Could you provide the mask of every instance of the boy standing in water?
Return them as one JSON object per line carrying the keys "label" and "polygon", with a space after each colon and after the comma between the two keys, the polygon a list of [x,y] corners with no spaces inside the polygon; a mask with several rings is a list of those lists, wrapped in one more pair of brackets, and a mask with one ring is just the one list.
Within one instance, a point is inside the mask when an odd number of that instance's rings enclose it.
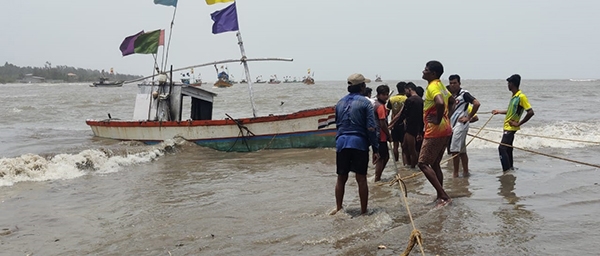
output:
{"label": "boy standing in water", "polygon": [[[469,124],[473,121],[480,106],[479,101],[466,90],[461,87],[460,76],[456,74],[449,76],[449,84],[448,88],[455,98],[454,110],[450,119],[452,127],[452,135],[450,140],[449,151],[453,158],[453,177],[456,178],[459,176],[459,164],[462,160],[463,170],[463,177],[467,177],[469,175],[468,164],[468,157],[466,147],[466,139],[469,128]],[[471,103],[473,106],[472,111],[468,111]]]}
{"label": "boy standing in water", "polygon": [[388,114],[388,110],[385,105],[389,97],[389,87],[386,85],[381,85],[376,88],[377,94],[377,100],[374,106],[374,114],[380,129],[379,146],[379,160],[376,162],[375,177],[374,181],[376,182],[381,180],[381,176],[386,165],[389,159],[389,148],[387,142],[392,142],[392,140],[388,126],[387,118]]}
{"label": "boy standing in water", "polygon": [[[508,83],[508,88],[512,93],[512,97],[509,103],[507,110],[493,110],[492,115],[501,114],[505,114],[506,116],[504,122],[504,130],[501,143],[505,144],[498,147],[502,167],[504,172],[511,170],[514,170],[513,161],[513,149],[512,147],[514,139],[514,134],[521,128],[519,127],[529,121],[534,114],[534,112],[526,96],[519,90],[521,78],[519,74],[515,74],[506,79]],[[524,110],[528,113],[526,115],[521,121],[521,117]]]}
{"label": "boy standing in water", "polygon": [[[402,109],[407,98],[405,94],[405,90],[406,82],[399,82],[396,86],[398,91],[397,95],[390,97],[386,107],[391,110],[392,114],[392,118],[399,114]],[[405,131],[405,127],[404,122],[397,122],[393,125],[390,125],[391,129],[391,133],[393,142],[393,147],[394,161],[399,161],[399,148],[403,144],[403,140]],[[402,160],[404,165],[407,165],[406,158],[406,153],[404,150],[402,153]]]}
{"label": "boy standing in water", "polygon": [[448,114],[454,103],[454,99],[440,80],[440,78],[444,71],[443,65],[437,61],[429,61],[426,65],[422,77],[429,83],[425,91],[424,108],[424,121],[425,129],[423,143],[419,157],[418,166],[435,189],[437,193],[436,206],[444,206],[452,201],[443,188],[443,175],[440,164],[452,130]]}

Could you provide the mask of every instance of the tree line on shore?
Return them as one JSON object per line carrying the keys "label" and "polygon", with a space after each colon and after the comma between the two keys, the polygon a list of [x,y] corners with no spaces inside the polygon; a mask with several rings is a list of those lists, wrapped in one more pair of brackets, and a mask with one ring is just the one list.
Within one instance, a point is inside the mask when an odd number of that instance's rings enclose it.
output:
{"label": "tree line on shore", "polygon": [[49,62],[45,63],[44,67],[20,67],[6,62],[4,66],[0,66],[0,83],[13,83],[22,81],[28,74],[37,77],[41,77],[48,81],[80,82],[85,82],[98,81],[100,77],[106,77],[112,80],[130,80],[142,77],[141,76],[115,73],[113,74],[110,72],[88,69],[72,67],[61,65],[54,66]]}

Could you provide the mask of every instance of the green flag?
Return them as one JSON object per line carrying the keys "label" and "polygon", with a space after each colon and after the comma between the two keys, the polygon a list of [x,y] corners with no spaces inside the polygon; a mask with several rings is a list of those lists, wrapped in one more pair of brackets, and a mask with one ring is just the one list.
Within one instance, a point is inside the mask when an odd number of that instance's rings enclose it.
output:
{"label": "green flag", "polygon": [[149,32],[138,36],[134,43],[134,52],[140,54],[148,54],[157,53],[160,39],[161,31],[162,30],[154,30],[156,31]]}

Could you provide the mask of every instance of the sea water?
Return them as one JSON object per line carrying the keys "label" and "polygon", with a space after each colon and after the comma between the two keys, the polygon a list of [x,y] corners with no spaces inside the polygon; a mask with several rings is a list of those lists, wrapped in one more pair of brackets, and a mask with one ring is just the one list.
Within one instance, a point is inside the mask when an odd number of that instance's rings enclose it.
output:
{"label": "sea water", "polygon": [[[412,227],[398,186],[378,185],[372,182],[374,166],[369,167],[369,215],[361,216],[356,182],[351,174],[344,199],[345,211],[332,216],[327,214],[335,208],[334,187],[336,181],[334,149],[307,149],[267,150],[249,153],[227,153],[200,147],[178,138],[155,145],[95,138],[85,119],[131,118],[137,87],[129,84],[119,88],[94,88],[84,84],[8,84],[0,87],[0,255],[399,255],[406,247]],[[518,150],[514,152],[516,171],[502,174],[496,144],[476,139],[468,146],[471,174],[469,178],[452,178],[450,165],[444,164],[444,187],[454,200],[451,206],[434,209],[435,190],[422,175],[406,181],[409,206],[415,226],[422,234],[425,255],[592,255],[598,252],[600,192],[598,168]],[[516,135],[514,146],[599,166],[600,144],[557,140],[550,137],[600,142],[600,116],[595,108],[600,102],[600,81],[524,80],[521,86],[536,114]],[[347,93],[344,81],[318,82],[314,85],[294,84],[254,84],[255,103],[259,115],[291,113],[299,110],[333,105]],[[491,109],[506,109],[510,95],[505,80],[463,80],[463,86],[481,102],[479,122],[472,124],[471,133],[476,133],[491,116]],[[223,119],[227,113],[236,119],[252,115],[246,84],[237,84],[229,88],[205,88],[216,93],[213,119]],[[494,116],[479,136],[500,142],[504,115]],[[396,173],[394,162],[389,162],[382,178],[389,182]],[[399,173],[405,177],[418,172],[398,165]],[[397,81],[387,81],[393,90]],[[414,81],[424,87],[425,81]],[[370,83],[371,88],[383,83]]]}

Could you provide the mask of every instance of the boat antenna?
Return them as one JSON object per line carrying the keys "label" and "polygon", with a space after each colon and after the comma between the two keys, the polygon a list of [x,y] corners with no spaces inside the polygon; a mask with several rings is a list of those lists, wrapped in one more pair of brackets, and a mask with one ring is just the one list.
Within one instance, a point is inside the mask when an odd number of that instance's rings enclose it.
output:
{"label": "boat antenna", "polygon": [[171,38],[174,25],[174,22],[176,14],[177,6],[175,6],[174,9],[172,20],[170,26],[168,39],[167,43],[166,52],[164,49],[164,44],[163,47],[163,56],[161,64],[162,70],[166,70],[166,67],[168,58],[168,54],[170,46]]}

